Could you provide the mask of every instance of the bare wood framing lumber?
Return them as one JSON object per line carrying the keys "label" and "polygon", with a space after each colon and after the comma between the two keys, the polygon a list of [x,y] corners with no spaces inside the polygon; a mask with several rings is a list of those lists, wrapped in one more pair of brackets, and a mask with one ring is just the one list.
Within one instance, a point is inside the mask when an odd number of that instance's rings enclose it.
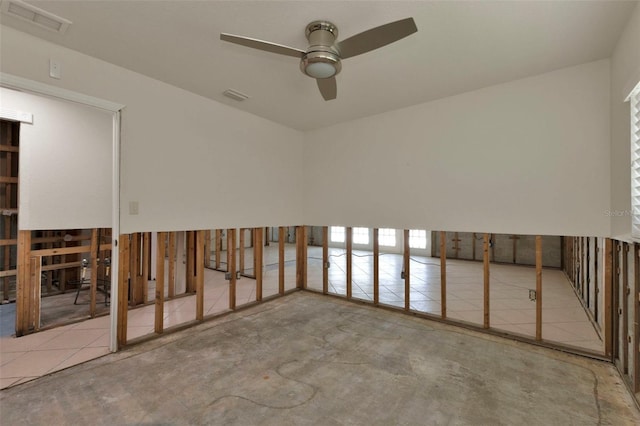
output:
{"label": "bare wood framing lumber", "polygon": [[[11,246],[4,246],[4,264],[3,271],[0,271],[0,275],[3,279],[3,300],[10,300],[10,282],[9,277],[17,274],[17,269],[10,270],[11,264]],[[4,228],[5,236],[11,236],[11,216],[3,216]],[[16,238],[14,246],[18,244],[18,240]],[[1,275],[4,273],[10,273],[6,275]],[[6,201],[9,203],[9,200]]]}
{"label": "bare wood framing lumber", "polygon": [[405,288],[404,307],[405,311],[410,311],[410,246],[409,242],[410,230],[405,229],[403,233],[403,239],[404,243],[403,256],[405,275]]}
{"label": "bare wood framing lumber", "polygon": [[175,297],[176,271],[176,232],[170,232],[168,236],[168,254],[167,258],[168,262],[168,297],[171,298]]}
{"label": "bare wood framing lumber", "polygon": [[187,247],[186,258],[186,293],[194,293],[196,285],[195,282],[195,264],[196,260],[195,245],[195,231],[186,231],[186,243]]}
{"label": "bare wood framing lumber", "polygon": [[284,243],[286,228],[284,227],[278,227],[279,235],[278,233],[279,251],[279,293],[281,296],[284,295],[285,287],[285,241]]}
{"label": "bare wood framing lumber", "polygon": [[1,146],[0,144],[0,151],[3,152],[7,152],[18,153],[19,151],[19,146],[14,146],[6,145],[2,144]]}
{"label": "bare wood framing lumber", "polygon": [[204,239],[205,237],[205,244],[204,249],[205,253],[204,256],[204,263],[205,267],[209,268],[211,265],[211,230],[207,230],[206,229]]}
{"label": "bare wood framing lumber", "polygon": [[614,313],[612,309],[612,290],[613,270],[612,266],[613,256],[613,243],[611,239],[607,238],[605,239],[604,256],[604,280],[603,284],[604,298],[603,315],[604,325],[605,356],[609,357],[613,362],[613,317]]}
{"label": "bare wood framing lumber", "polygon": [[323,275],[323,294],[328,294],[328,271],[330,264],[329,265],[328,244],[328,226],[322,226],[322,237],[323,243],[322,247]]}
{"label": "bare wood framing lumber", "polygon": [[374,299],[373,301],[376,306],[379,304],[379,257],[380,253],[379,246],[379,228],[373,228],[373,281]]}
{"label": "bare wood framing lumber", "polygon": [[143,299],[145,303],[149,301],[148,281],[151,279],[151,232],[146,232],[142,234],[142,244],[143,248],[142,255],[142,277]]}
{"label": "bare wood framing lumber", "polygon": [[240,228],[239,231],[239,270],[241,274],[245,274],[245,228]]}
{"label": "bare wood framing lumber", "polygon": [[622,286],[622,340],[623,348],[622,353],[623,371],[624,375],[629,373],[629,342],[628,338],[629,326],[629,307],[628,301],[630,292],[628,270],[628,257],[629,245],[625,241],[621,243],[621,252],[622,262],[618,262],[618,266],[621,266]]}
{"label": "bare wood framing lumber", "polygon": [[[446,232],[441,230],[440,235],[440,261],[441,283],[441,317],[446,320],[447,314],[447,294],[446,285],[447,281],[446,270]],[[474,235],[474,239],[473,243],[475,249],[475,232]],[[474,261],[475,259],[475,253],[474,255]]]}
{"label": "bare wood framing lumber", "polygon": [[485,233],[483,239],[483,251],[484,273],[484,322],[483,327],[487,330],[490,326],[490,282],[489,259],[489,234]]}
{"label": "bare wood framing lumber", "polygon": [[633,339],[635,346],[635,350],[633,350],[633,366],[634,376],[632,382],[632,388],[634,393],[640,392],[640,244],[636,243],[634,246],[634,259],[633,282],[633,300],[635,301],[633,304],[633,316],[634,320],[633,329]]}
{"label": "bare wood framing lumber", "polygon": [[542,236],[538,235],[535,238],[535,248],[536,270],[536,340],[541,341],[542,339]]}
{"label": "bare wood framing lumber", "polygon": [[90,316],[93,318],[96,314],[96,298],[97,294],[98,272],[98,259],[97,255],[99,246],[98,235],[98,229],[94,228],[91,232],[90,257],[91,261],[90,265],[91,269],[90,286]]}
{"label": "bare wood framing lumber", "polygon": [[17,245],[17,239],[0,239],[0,247],[15,245]]}
{"label": "bare wood framing lumber", "polygon": [[166,240],[167,232],[157,232],[156,266],[155,314],[154,329],[155,333],[163,333],[164,319],[164,298],[165,276],[165,264]]}
{"label": "bare wood framing lumber", "polygon": [[40,317],[41,309],[40,310],[41,297],[41,256],[30,256],[30,288],[31,292],[30,297],[30,309],[29,316],[30,322],[29,327],[36,331],[38,331],[40,327]]}
{"label": "bare wood framing lumber", "polygon": [[54,236],[48,236],[42,237],[32,238],[32,244],[58,243],[64,242],[91,241],[91,235],[82,234],[80,235],[76,235]]}
{"label": "bare wood framing lumber", "polygon": [[122,348],[127,343],[127,326],[128,304],[128,300],[130,292],[130,269],[131,263],[130,259],[131,241],[129,234],[121,234],[119,244],[119,259],[120,265],[118,269],[118,292],[117,309],[118,313],[117,322],[117,344],[118,348]]}
{"label": "bare wood framing lumber", "polygon": [[221,267],[221,262],[222,240],[222,233],[220,229],[216,229],[215,232],[215,269],[220,269]]}
{"label": "bare wood framing lumber", "polygon": [[18,273],[17,280],[16,298],[17,302],[16,311],[16,336],[19,337],[29,333],[29,313],[30,279],[30,267],[31,231],[18,231],[17,268]]}
{"label": "bare wood framing lumber", "polygon": [[18,184],[18,177],[12,177],[4,176],[0,176],[0,184]]}
{"label": "bare wood framing lumber", "polygon": [[143,296],[142,289],[140,285],[139,275],[140,275],[140,233],[132,233],[130,239],[130,252],[129,256],[130,264],[130,284],[129,289],[131,294],[130,298],[130,302],[133,307],[143,302],[142,298]]}
{"label": "bare wood framing lumber", "polygon": [[307,237],[306,226],[297,226],[296,229],[296,287],[302,289],[307,288],[306,276],[307,278]]}
{"label": "bare wood framing lumber", "polygon": [[69,247],[46,249],[41,249],[32,251],[34,255],[45,257],[48,256],[53,256],[73,254],[77,254],[86,253],[91,251],[91,245],[81,245],[79,246]]}
{"label": "bare wood framing lumber", "polygon": [[194,233],[196,240],[196,263],[195,268],[196,278],[195,282],[196,298],[196,320],[200,321],[204,320],[204,268],[205,246],[205,231],[200,230]]}
{"label": "bare wood framing lumber", "polygon": [[229,288],[229,309],[235,310],[236,306],[236,257],[235,253],[236,241],[236,229],[227,229],[227,241],[228,263],[228,271],[230,275]]}
{"label": "bare wood framing lumber", "polygon": [[262,301],[263,281],[263,253],[264,249],[263,242],[263,228],[254,228],[254,268],[256,283],[256,301]]}
{"label": "bare wood framing lumber", "polygon": [[[18,270],[17,269],[14,269],[10,270],[0,271],[0,278],[15,276],[18,274]],[[6,295],[8,292],[7,290]],[[8,300],[8,297],[7,298]]]}
{"label": "bare wood framing lumber", "polygon": [[349,301],[352,297],[352,285],[353,263],[352,255],[353,249],[353,227],[345,227],[346,249],[346,297]]}

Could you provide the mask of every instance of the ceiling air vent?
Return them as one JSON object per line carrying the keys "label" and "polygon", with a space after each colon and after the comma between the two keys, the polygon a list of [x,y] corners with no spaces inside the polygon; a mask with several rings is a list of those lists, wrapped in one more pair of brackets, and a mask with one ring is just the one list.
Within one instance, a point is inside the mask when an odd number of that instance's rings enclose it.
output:
{"label": "ceiling air vent", "polygon": [[0,12],[29,22],[46,29],[63,34],[71,24],[72,22],[41,9],[19,0],[3,0],[0,4]]}
{"label": "ceiling air vent", "polygon": [[227,97],[228,97],[237,101],[243,101],[249,98],[249,96],[237,91],[233,89],[228,89],[223,92],[223,94]]}

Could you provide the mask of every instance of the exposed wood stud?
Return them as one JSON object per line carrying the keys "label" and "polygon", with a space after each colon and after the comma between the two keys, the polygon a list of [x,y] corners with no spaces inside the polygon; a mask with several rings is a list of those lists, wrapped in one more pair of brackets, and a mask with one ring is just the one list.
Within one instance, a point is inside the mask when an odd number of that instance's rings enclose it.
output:
{"label": "exposed wood stud", "polygon": [[490,269],[489,260],[489,234],[485,233],[483,239],[483,251],[484,273],[484,322],[483,327],[487,330],[490,326],[490,274],[489,267]]}
{"label": "exposed wood stud", "polygon": [[297,226],[296,229],[296,287],[304,290],[307,286],[306,278],[307,276],[307,237],[306,226]]}
{"label": "exposed wood stud", "polygon": [[284,296],[285,286],[285,243],[286,227],[279,227],[278,241],[279,243],[279,294]]}
{"label": "exposed wood stud", "polygon": [[[446,269],[446,232],[441,230],[440,235],[440,261],[441,283],[441,317],[445,320],[447,317],[447,293],[446,286],[447,282]],[[475,236],[474,238],[474,248],[475,246]],[[475,254],[474,259],[475,261]]]}
{"label": "exposed wood stud", "polygon": [[245,271],[245,228],[240,228],[239,231],[239,253],[238,251],[239,257],[239,270],[242,275],[244,275]]}
{"label": "exposed wood stud", "polygon": [[144,303],[149,302],[148,287],[148,280],[151,279],[150,272],[151,264],[151,232],[146,232],[142,234],[142,263],[141,282],[142,286],[143,298]]}
{"label": "exposed wood stud", "polygon": [[222,240],[222,232],[220,229],[216,229],[215,232],[215,269],[220,269],[221,267],[221,262]]}
{"label": "exposed wood stud", "polygon": [[205,233],[205,237],[204,235],[205,240],[204,245],[205,243],[204,249],[205,253],[204,254],[204,266],[208,269],[211,265],[211,230],[206,230]]}
{"label": "exposed wood stud", "polygon": [[379,258],[380,254],[379,245],[379,228],[374,228],[373,231],[373,284],[374,298],[373,302],[376,307],[379,303]]}
{"label": "exposed wood stud", "polygon": [[168,254],[167,258],[168,264],[168,298],[172,298],[175,297],[176,271],[176,232],[170,232],[168,236]]}
{"label": "exposed wood stud", "polygon": [[164,321],[164,298],[165,276],[166,238],[167,234],[166,232],[157,232],[156,265],[156,274],[155,309],[155,320],[154,329],[157,334],[163,333]]}
{"label": "exposed wood stud", "polygon": [[31,231],[24,231],[22,230],[18,232],[17,263],[17,269],[18,273],[17,280],[16,298],[17,302],[16,311],[16,336],[19,337],[29,333],[29,318],[28,314],[29,310],[30,280],[30,262],[29,262],[31,246]]}
{"label": "exposed wood stud", "polygon": [[352,286],[353,264],[352,254],[353,248],[353,227],[345,227],[346,249],[346,297],[349,301],[352,297]]}
{"label": "exposed wood stud", "polygon": [[542,236],[538,235],[535,238],[535,248],[536,270],[536,340],[541,341],[542,337],[542,289]]}
{"label": "exposed wood stud", "polygon": [[229,309],[235,310],[236,306],[236,249],[235,251],[236,243],[236,229],[228,229],[227,234],[228,271],[230,275],[229,288]]}
{"label": "exposed wood stud", "polygon": [[612,362],[613,350],[613,321],[612,323],[614,313],[612,307],[612,290],[613,270],[612,266],[613,256],[613,243],[611,239],[607,238],[605,239],[604,256],[604,280],[603,284],[604,298],[604,313],[603,317],[604,323],[604,330],[605,356],[609,357]]}
{"label": "exposed wood stud", "polygon": [[205,241],[205,231],[200,230],[193,233],[196,240],[195,244],[196,258],[195,273],[196,275],[195,280],[196,302],[196,320],[200,321],[204,320],[204,273]]}
{"label": "exposed wood stud", "polygon": [[195,264],[196,260],[195,245],[195,231],[186,231],[186,242],[187,246],[186,259],[186,293],[195,293]]}
{"label": "exposed wood stud", "polygon": [[40,327],[41,279],[42,274],[41,269],[42,258],[39,256],[30,256],[30,288],[31,292],[29,296],[31,300],[29,316],[30,320],[29,328],[31,328],[35,331],[38,331]]}
{"label": "exposed wood stud", "polygon": [[328,230],[328,226],[322,226],[322,245],[323,277],[323,294],[328,294],[328,271],[329,267],[328,242],[329,234]]}
{"label": "exposed wood stud", "polygon": [[117,309],[118,313],[117,320],[117,345],[119,349],[126,345],[127,339],[127,319],[128,309],[130,261],[130,238],[128,234],[121,234],[119,244],[119,256],[120,266],[118,272],[118,304]]}
{"label": "exposed wood stud", "polygon": [[621,259],[617,264],[622,266],[622,275],[618,278],[622,292],[621,305],[622,303],[622,330],[621,334],[622,338],[622,360],[623,366],[622,371],[625,375],[629,373],[629,343],[628,339],[629,327],[629,302],[628,304],[629,295],[628,291],[629,289],[628,262],[628,254],[629,245],[625,242],[619,242],[622,248],[620,255]]}
{"label": "exposed wood stud", "polygon": [[403,233],[404,248],[403,252],[404,270],[405,291],[404,298],[404,307],[405,311],[410,311],[410,247],[409,240],[410,230],[405,229]]}
{"label": "exposed wood stud", "polygon": [[99,246],[98,233],[98,229],[93,228],[91,232],[90,257],[91,261],[90,266],[91,270],[90,285],[90,316],[93,318],[96,314],[96,300],[97,294],[98,272],[98,254]]}
{"label": "exposed wood stud", "polygon": [[133,233],[130,236],[129,263],[129,270],[130,274],[129,281],[129,293],[128,302],[131,306],[135,306],[137,302],[136,292],[137,290],[137,275],[136,254],[138,251],[137,234]]}
{"label": "exposed wood stud", "polygon": [[635,350],[632,351],[633,355],[633,368],[634,376],[632,382],[632,388],[634,393],[640,392],[640,244],[636,243],[634,246],[634,252],[633,285],[633,300],[636,300],[633,304],[633,312],[632,312],[634,320],[633,327],[633,331]]}
{"label": "exposed wood stud", "polygon": [[256,279],[256,301],[262,301],[263,294],[263,253],[264,249],[263,240],[263,228],[254,228],[254,271]]}

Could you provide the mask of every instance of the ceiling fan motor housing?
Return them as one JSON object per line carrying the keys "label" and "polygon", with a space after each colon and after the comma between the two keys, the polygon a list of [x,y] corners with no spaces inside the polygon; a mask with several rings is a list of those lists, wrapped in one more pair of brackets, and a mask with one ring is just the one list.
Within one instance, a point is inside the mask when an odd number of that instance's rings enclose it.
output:
{"label": "ceiling fan motor housing", "polygon": [[341,71],[341,64],[339,54],[333,46],[338,34],[337,26],[327,21],[315,21],[307,25],[305,33],[310,45],[300,63],[300,69],[307,75],[313,78],[332,78]]}

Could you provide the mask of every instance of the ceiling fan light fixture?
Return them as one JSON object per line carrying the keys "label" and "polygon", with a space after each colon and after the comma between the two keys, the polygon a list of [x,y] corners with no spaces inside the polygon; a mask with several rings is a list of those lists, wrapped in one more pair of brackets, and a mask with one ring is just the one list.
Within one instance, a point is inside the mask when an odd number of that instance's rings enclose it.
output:
{"label": "ceiling fan light fixture", "polygon": [[318,51],[306,53],[302,59],[300,65],[301,70],[307,75],[316,79],[320,79],[331,78],[340,72],[341,68],[340,58],[332,52]]}
{"label": "ceiling fan light fixture", "polygon": [[335,75],[336,73],[335,67],[329,63],[320,62],[316,62],[307,65],[305,72],[310,76],[314,78],[329,78]]}

